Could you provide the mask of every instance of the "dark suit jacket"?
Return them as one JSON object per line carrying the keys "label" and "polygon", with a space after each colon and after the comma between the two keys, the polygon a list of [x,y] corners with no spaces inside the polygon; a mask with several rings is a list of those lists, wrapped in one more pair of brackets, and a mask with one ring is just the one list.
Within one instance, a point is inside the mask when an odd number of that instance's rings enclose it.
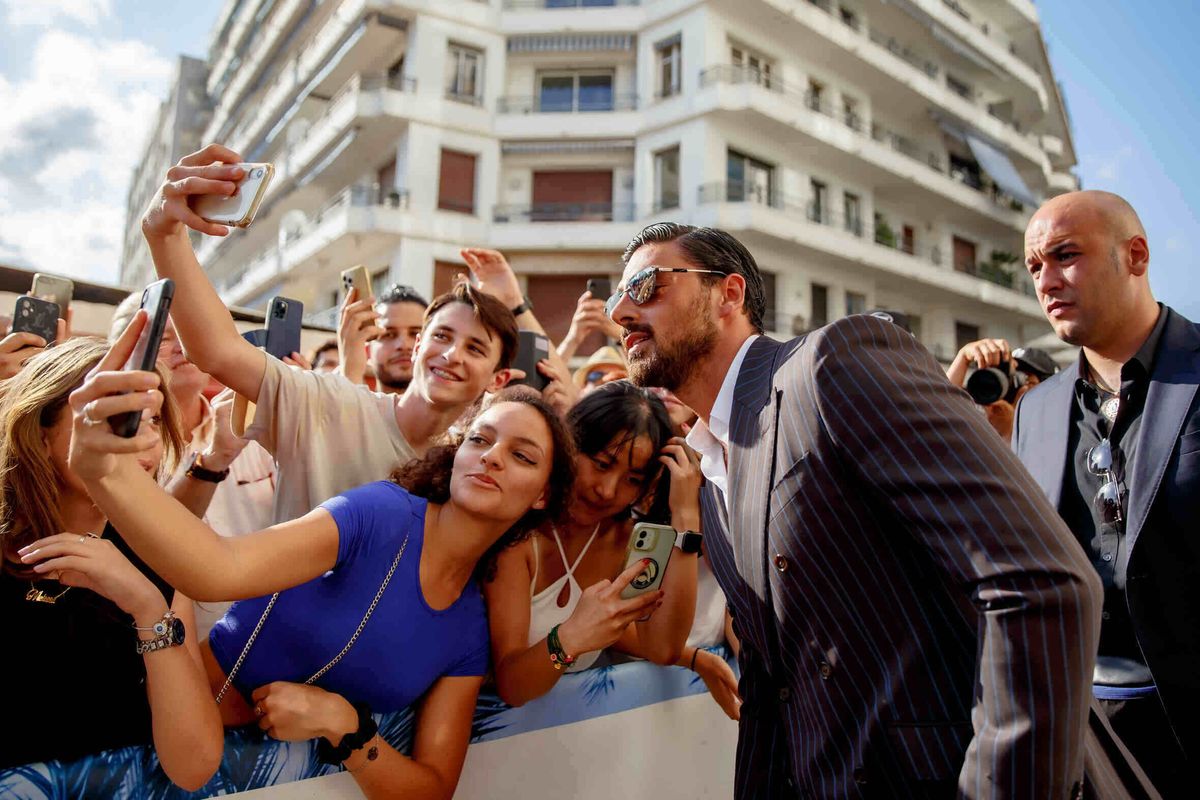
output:
{"label": "dark suit jacket", "polygon": [[851,316],[787,344],[761,337],[750,347],[737,379],[730,428],[730,517],[711,484],[701,494],[707,548],[742,641],[743,699],[736,776],[736,797],[894,798],[955,795],[993,798],[1066,798],[1082,777],[1082,740],[1099,622],[1101,586],[1084,553],[1024,469],[963,392],[949,384],[936,361],[907,332],[871,316]]}
{"label": "dark suit jacket", "polygon": [[[1200,327],[1167,307],[1168,317],[1156,356],[1140,428],[1138,447],[1126,477],[1128,492],[1125,562],[1116,566],[1126,577],[1126,598],[1138,640],[1176,734],[1192,761],[1200,757],[1200,600],[1200,393]],[[1069,367],[1029,392],[1018,404],[1012,445],[1052,504],[1060,504],[1063,482],[1071,460],[1067,448],[1076,370]]]}

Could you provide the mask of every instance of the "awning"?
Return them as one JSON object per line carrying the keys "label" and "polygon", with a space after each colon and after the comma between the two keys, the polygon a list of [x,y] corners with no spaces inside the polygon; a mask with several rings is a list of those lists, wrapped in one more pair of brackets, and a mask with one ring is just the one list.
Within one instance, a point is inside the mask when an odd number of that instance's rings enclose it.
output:
{"label": "awning", "polygon": [[968,130],[962,133],[973,155],[983,170],[988,173],[1000,189],[1026,205],[1036,207],[1040,204],[1028,187],[1008,156],[1002,151]]}

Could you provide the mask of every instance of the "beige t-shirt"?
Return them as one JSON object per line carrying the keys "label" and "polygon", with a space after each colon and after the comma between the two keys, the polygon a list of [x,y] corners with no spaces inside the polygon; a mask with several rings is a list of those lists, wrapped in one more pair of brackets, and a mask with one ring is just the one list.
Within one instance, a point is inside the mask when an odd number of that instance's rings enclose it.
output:
{"label": "beige t-shirt", "polygon": [[289,367],[268,354],[265,373],[253,421],[244,436],[257,441],[275,457],[277,473],[273,516],[275,524],[303,516],[324,501],[354,487],[387,478],[396,467],[417,455],[400,430],[395,417],[395,395],[375,393],[333,374],[321,374]]}

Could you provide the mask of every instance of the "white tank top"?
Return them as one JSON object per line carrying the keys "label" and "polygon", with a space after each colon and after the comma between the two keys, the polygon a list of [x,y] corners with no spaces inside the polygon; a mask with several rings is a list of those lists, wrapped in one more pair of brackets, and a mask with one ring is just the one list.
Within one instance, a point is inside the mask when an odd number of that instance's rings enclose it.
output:
{"label": "white tank top", "polygon": [[[598,524],[573,564],[568,564],[564,550],[556,528],[552,525],[551,530],[566,573],[539,593],[534,594],[540,565],[540,555],[538,551],[538,535],[534,535],[531,542],[534,550],[535,570],[530,587],[531,607],[528,646],[532,646],[545,638],[553,627],[567,621],[578,604],[583,591],[573,574],[574,570],[583,559],[599,531]],[[577,660],[565,671],[574,672],[589,668],[597,659],[602,651],[595,651],[584,654],[574,654]],[[569,586],[567,604],[560,607],[557,602],[565,584]]]}

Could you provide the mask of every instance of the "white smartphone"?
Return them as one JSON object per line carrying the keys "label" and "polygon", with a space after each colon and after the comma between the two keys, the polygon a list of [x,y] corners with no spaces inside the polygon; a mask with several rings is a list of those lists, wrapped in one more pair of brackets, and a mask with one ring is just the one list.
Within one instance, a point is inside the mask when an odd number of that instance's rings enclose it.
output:
{"label": "white smartphone", "polygon": [[344,290],[347,295],[352,288],[358,289],[357,300],[363,300],[373,296],[371,276],[367,267],[363,265],[357,265],[341,272],[341,278]]}
{"label": "white smartphone", "polygon": [[43,273],[35,273],[29,295],[55,303],[59,306],[60,311],[64,318],[73,296],[73,281],[67,278]]}
{"label": "white smartphone", "polygon": [[639,560],[648,559],[647,567],[634,578],[632,582],[621,591],[620,598],[631,599],[660,588],[674,547],[676,532],[671,526],[644,522],[635,525],[631,533],[622,570],[626,570]]}
{"label": "white smartphone", "polygon": [[239,183],[237,191],[231,196],[209,195],[199,195],[192,202],[192,209],[206,221],[219,224],[245,228],[251,224],[261,204],[270,181],[274,174],[273,163],[242,163],[237,165],[245,171],[243,179]]}

